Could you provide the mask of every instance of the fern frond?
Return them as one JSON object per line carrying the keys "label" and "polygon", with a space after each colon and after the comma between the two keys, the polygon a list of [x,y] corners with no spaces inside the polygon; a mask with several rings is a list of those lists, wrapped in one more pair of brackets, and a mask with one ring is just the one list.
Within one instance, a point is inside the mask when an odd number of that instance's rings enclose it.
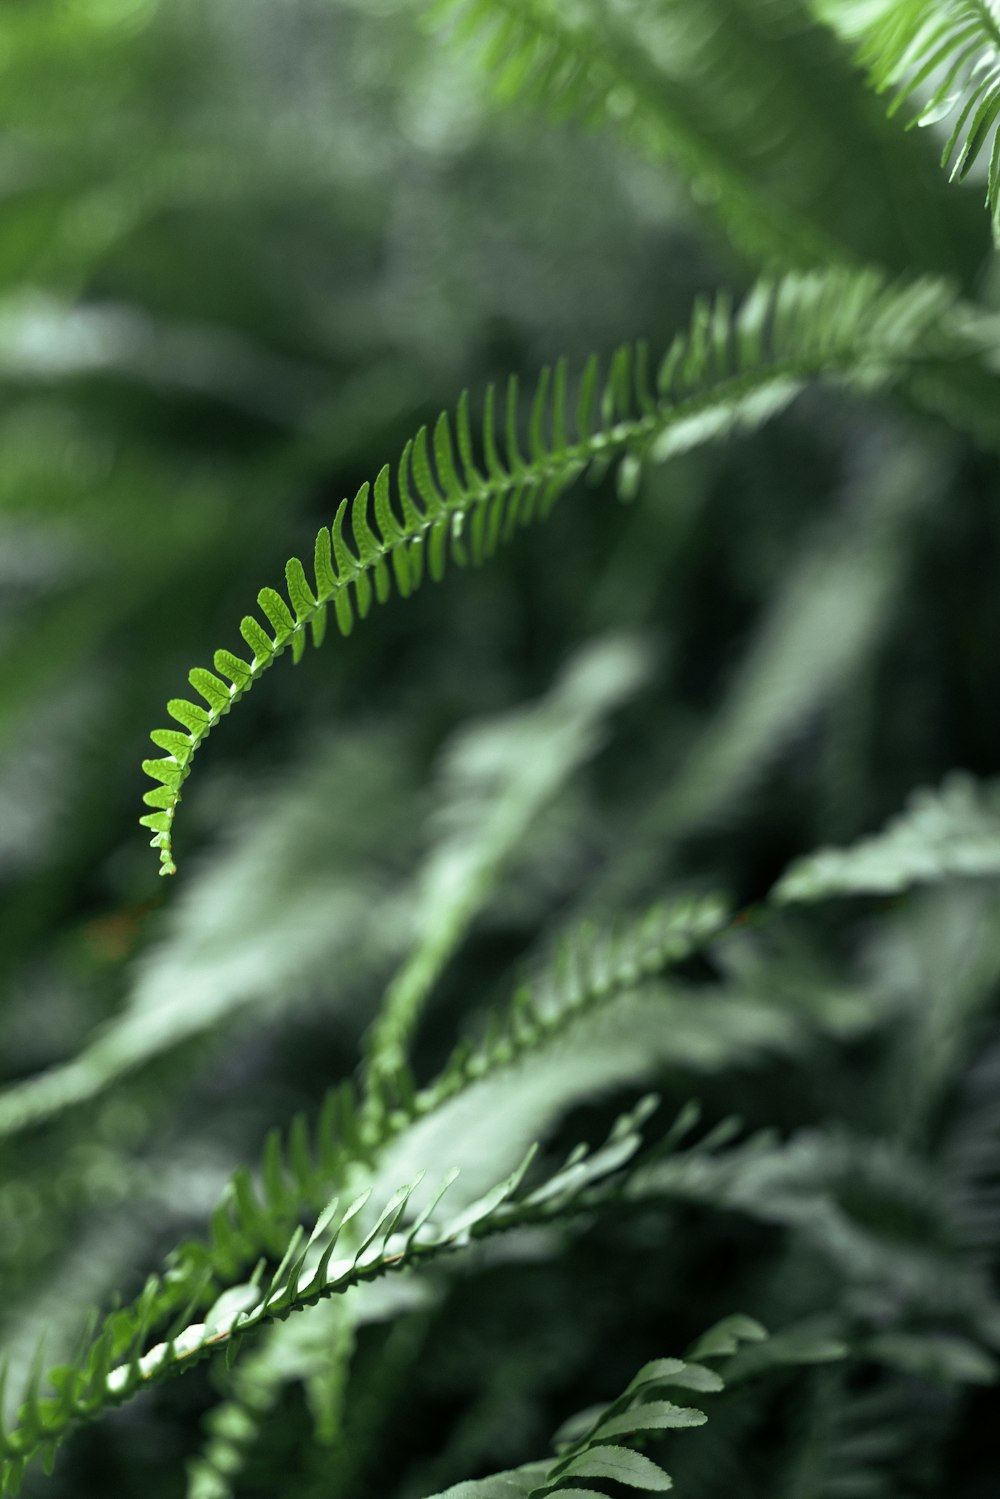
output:
{"label": "fern frond", "polygon": [[[617,926],[586,923],[566,937],[557,949],[551,968],[538,982],[519,985],[506,1009],[491,1013],[478,1045],[459,1044],[437,1079],[407,1102],[405,1089],[393,1088],[391,1076],[380,1117],[413,1123],[434,1114],[473,1085],[501,1074],[545,1049],[598,1011],[611,1009],[619,1000],[648,984],[653,977],[704,948],[727,927],[728,909],[718,897],[704,896],[659,903],[637,920]],[[384,1122],[379,1137],[388,1142]]]}
{"label": "fern frond", "polygon": [[[224,1346],[232,1350],[246,1333],[392,1272],[424,1265],[467,1248],[471,1243],[526,1225],[559,1222],[619,1201],[628,1166],[643,1142],[639,1131],[657,1102],[647,1097],[615,1123],[604,1145],[593,1151],[582,1145],[571,1152],[565,1164],[526,1192],[520,1189],[534,1154],[533,1149],[506,1179],[452,1216],[439,1216],[440,1203],[456,1176],[452,1173],[417,1214],[406,1212],[420,1178],[395,1191],[377,1214],[364,1216],[370,1191],[343,1208],[335,1198],[319,1217],[308,1239],[300,1227],[291,1237],[272,1276],[264,1278],[261,1266],[248,1284],[227,1288],[203,1321],[189,1323],[183,1315],[166,1339],[143,1354],[150,1312],[160,1289],[155,1276],[146,1284],[137,1319],[125,1313],[111,1315],[79,1366],[58,1368],[49,1375],[54,1393],[42,1397],[35,1382],[22,1406],[14,1430],[0,1432],[0,1495],[16,1494],[27,1463],[41,1453],[50,1453],[72,1429],[133,1397],[142,1387],[172,1378]],[[343,1257],[333,1258],[349,1224],[366,1224]]]}
{"label": "fern frond", "polygon": [[[479,1480],[460,1482],[432,1499],[547,1499],[548,1495],[582,1499],[596,1492],[591,1482],[604,1480],[642,1491],[667,1491],[674,1485],[670,1476],[653,1460],[630,1445],[634,1441],[662,1440],[668,1433],[701,1428],[708,1418],[700,1407],[675,1404],[675,1391],[688,1392],[700,1398],[726,1390],[729,1366],[744,1345],[767,1345],[768,1334],[758,1322],[742,1314],[725,1318],[696,1340],[682,1358],[657,1358],[644,1365],[614,1402],[586,1409],[562,1424],[552,1441],[556,1457]],[[711,1365],[724,1360],[721,1371]],[[581,1478],[588,1487],[573,1486]]]}
{"label": "fern frond", "polygon": [[[606,1480],[640,1491],[665,1491],[672,1487],[672,1479],[656,1462],[630,1445],[634,1439],[662,1438],[668,1432],[690,1430],[703,1426],[708,1418],[700,1408],[674,1403],[675,1391],[690,1392],[700,1397],[717,1394],[726,1388],[723,1376],[705,1362],[734,1355],[741,1342],[758,1342],[768,1336],[760,1324],[745,1316],[731,1316],[702,1336],[683,1358],[659,1358],[644,1365],[617,1399],[608,1404],[591,1408],[566,1421],[553,1438],[555,1457],[482,1479],[459,1483],[431,1499],[543,1499],[550,1494],[579,1499],[596,1492],[591,1482]],[[586,1488],[574,1484],[574,1480],[584,1480]]]}
{"label": "fern frond", "polygon": [[[496,1078],[567,1036],[577,1024],[614,1005],[664,967],[704,947],[725,925],[726,909],[713,897],[665,903],[617,931],[584,930],[561,949],[551,978],[540,982],[534,995],[519,991],[507,1015],[499,1014],[478,1046],[460,1045],[438,1079],[419,1090],[405,1067],[379,1079],[378,1109],[364,1109],[347,1083],[329,1092],[313,1125],[299,1114],[288,1131],[271,1130],[256,1173],[240,1167],[227,1186],[203,1240],[188,1240],[167,1257],[165,1273],[151,1282],[137,1302],[113,1315],[117,1347],[180,1316],[183,1323],[246,1275],[251,1266],[277,1263],[305,1214],[320,1211],[332,1192],[354,1191],[358,1179],[382,1181],[386,1193],[411,1167],[393,1176],[393,1162],[385,1160],[392,1145],[421,1122],[428,1122],[477,1084]],[[418,1160],[438,1158],[432,1144],[417,1138]],[[743,1030],[740,1035],[741,1055],[751,1044]],[[555,1094],[548,1118],[559,1108],[561,1095]],[[439,1150],[449,1151],[447,1132]],[[708,1012],[702,1026],[713,1028]]]}
{"label": "fern frond", "polygon": [[478,456],[465,396],[452,419],[442,413],[431,438],[424,427],[405,448],[393,482],[388,466],[339,506],[332,525],[317,535],[312,582],[296,557],[286,567],[287,598],[267,587],[257,599],[268,626],[248,615],[240,626],[250,659],[222,650],[214,657],[215,673],[196,667],[189,678],[205,705],[177,698],[166,706],[180,728],[157,730],[150,737],[166,755],[143,763],[157,787],[144,798],[155,809],[140,820],[153,831],[163,874],[175,872],[171,838],[177,807],[196,752],[214,727],[286,649],[300,659],[309,632],[321,642],[330,608],[343,634],[395,588],[407,595],[425,578],[441,579],[449,556],[459,565],[482,563],[519,528],[548,515],[557,500],[580,476],[621,459],[659,461],[723,437],[755,429],[789,404],[810,380],[824,376],[871,388],[972,354],[974,339],[953,320],[953,294],[938,281],[891,284],[876,272],[831,271],[758,283],[735,313],[727,295],[697,305],[688,331],[677,336],[660,365],[653,393],[642,348],[623,347],[612,361],[595,418],[598,376],[592,360],[582,374],[572,439],[566,364],[542,374],[533,396],[527,456],[521,451],[517,381],[508,382],[498,448],[494,390],[487,391]]}
{"label": "fern frond", "polygon": [[839,896],[893,894],[914,886],[964,877],[1000,877],[1000,785],[978,784],[968,775],[953,774],[938,791],[923,790],[912,794],[906,810],[881,832],[846,849],[822,849],[795,862],[780,879],[769,897],[780,904],[811,903]]}
{"label": "fern frond", "polygon": [[996,130],[1000,115],[1000,20],[992,0],[877,0],[874,5],[856,0],[816,0],[819,15],[843,35],[858,44],[858,56],[879,92],[892,92],[891,115],[918,97],[923,99],[910,123],[929,127],[949,119],[953,121],[942,151],[941,164],[954,182],[964,180],[980,157],[988,155],[986,204],[991,213],[995,242],[1000,238],[1000,136]]}

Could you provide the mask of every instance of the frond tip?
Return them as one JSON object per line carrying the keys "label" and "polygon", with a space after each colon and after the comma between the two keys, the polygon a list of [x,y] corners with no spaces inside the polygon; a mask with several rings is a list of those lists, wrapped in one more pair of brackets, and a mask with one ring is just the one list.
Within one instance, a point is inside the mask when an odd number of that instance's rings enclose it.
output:
{"label": "frond tip", "polygon": [[372,485],[365,483],[317,535],[311,577],[297,557],[286,564],[286,594],[264,587],[257,599],[266,624],[248,615],[240,626],[250,659],[219,650],[212,671],[196,667],[188,678],[203,703],[174,698],[166,706],[177,726],[150,735],[164,755],[142,766],[158,785],[144,796],[152,810],[140,820],[153,831],[163,874],[173,874],[172,833],[176,810],[195,752],[213,728],[286,648],[300,660],[309,630],[319,645],[330,608],[342,635],[395,589],[405,597],[427,576],[440,581],[449,557],[458,565],[479,564],[532,519],[547,517],[560,495],[582,475],[628,458],[633,467],[647,457],[659,462],[691,448],[756,428],[788,406],[810,380],[824,376],[870,388],[974,353],[974,339],[955,316],[950,288],[933,280],[891,285],[877,272],[837,269],[758,283],[735,312],[726,294],[696,304],[690,327],[676,336],[652,379],[643,345],[619,348],[600,387],[596,360],[586,363],[571,407],[566,361],[540,374],[523,435],[516,376],[507,382],[501,419],[494,387],[487,389],[477,446],[465,394],[452,417],[442,412],[431,433],[424,426],[405,447],[393,480],[385,465]]}

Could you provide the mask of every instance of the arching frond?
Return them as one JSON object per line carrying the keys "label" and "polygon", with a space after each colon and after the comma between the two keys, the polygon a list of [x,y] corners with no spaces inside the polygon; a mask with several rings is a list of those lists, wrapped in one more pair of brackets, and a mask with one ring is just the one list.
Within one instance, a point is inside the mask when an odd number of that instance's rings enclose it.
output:
{"label": "arching frond", "polygon": [[955,773],[937,791],[921,790],[912,795],[905,811],[879,833],[845,849],[822,849],[795,862],[773,888],[771,899],[783,904],[816,902],[836,896],[894,894],[912,886],[961,877],[1000,877],[1000,788],[992,784],[978,784],[970,777]]}
{"label": "arching frond", "polygon": [[1000,17],[990,0],[859,0],[813,0],[818,13],[841,34],[857,43],[859,59],[869,70],[873,84],[880,92],[892,92],[890,114],[917,101],[911,123],[927,127],[951,121],[940,159],[953,181],[965,179],[982,156],[988,157],[986,203],[991,212],[995,240],[1000,238],[1000,136],[996,130],[1000,113]]}
{"label": "arching frond", "polygon": [[286,649],[300,659],[309,632],[321,642],[330,608],[344,635],[395,587],[406,595],[426,576],[440,580],[449,556],[459,565],[483,562],[520,527],[547,516],[561,494],[583,475],[623,459],[660,461],[712,441],[756,428],[788,405],[811,379],[826,377],[871,388],[928,368],[949,367],[975,349],[974,339],[955,319],[952,293],[938,281],[890,284],[879,273],[834,271],[759,283],[736,311],[725,294],[697,305],[688,331],[677,336],[651,381],[644,347],[620,349],[612,362],[598,402],[598,367],[591,360],[580,379],[575,418],[571,418],[566,364],[542,373],[531,403],[526,452],[522,450],[517,381],[508,382],[499,446],[494,391],[488,390],[477,450],[467,401],[463,396],[453,419],[442,413],[431,438],[424,427],[405,448],[393,484],[388,466],[338,509],[332,525],[317,535],[312,581],[297,557],[286,565],[287,597],[268,587],[257,598],[268,627],[247,615],[240,628],[251,658],[219,650],[212,671],[196,667],[189,678],[205,705],[174,698],[166,707],[180,728],[156,730],[150,737],[165,754],[143,764],[158,786],[144,798],[155,810],[141,818],[153,831],[163,873],[174,873],[172,838],[177,806],[195,754],[210,732]]}

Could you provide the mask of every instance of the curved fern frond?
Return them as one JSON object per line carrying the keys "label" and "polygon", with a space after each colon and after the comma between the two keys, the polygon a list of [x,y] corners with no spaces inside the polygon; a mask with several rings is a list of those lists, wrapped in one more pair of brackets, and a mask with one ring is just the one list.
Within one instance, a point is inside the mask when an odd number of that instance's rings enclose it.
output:
{"label": "curved fern frond", "polygon": [[922,99],[910,124],[929,127],[949,119],[953,121],[940,157],[952,181],[965,179],[981,156],[988,155],[986,204],[991,212],[994,240],[1000,241],[1000,71],[1000,19],[991,0],[877,0],[875,5],[854,0],[815,0],[818,12],[833,28],[858,44],[858,60],[868,69],[874,86],[881,92],[892,92],[891,115],[916,98]]}
{"label": "curved fern frond", "polygon": [[[49,1454],[72,1429],[131,1399],[142,1387],[174,1377],[224,1346],[230,1357],[246,1333],[392,1272],[420,1266],[467,1248],[471,1243],[521,1226],[559,1222],[619,1201],[629,1165],[642,1145],[641,1129],[657,1101],[648,1097],[616,1121],[605,1143],[593,1152],[582,1144],[570,1153],[566,1163],[529,1190],[521,1191],[534,1149],[504,1181],[451,1216],[439,1215],[440,1204],[457,1173],[451,1173],[417,1213],[406,1211],[421,1178],[395,1191],[377,1215],[366,1214],[370,1191],[343,1208],[335,1198],[321,1214],[308,1238],[301,1227],[292,1235],[272,1276],[264,1278],[261,1266],[248,1283],[228,1288],[201,1322],[189,1322],[184,1314],[165,1339],[143,1353],[150,1311],[159,1289],[152,1277],[141,1298],[143,1314],[137,1324],[128,1314],[112,1314],[78,1366],[63,1366],[49,1373],[53,1394],[40,1395],[40,1377],[29,1391],[13,1430],[0,1432],[0,1495],[17,1494],[26,1465],[39,1453]],[[349,1224],[365,1224],[343,1257],[333,1258]]]}
{"label": "curved fern frond", "polygon": [[482,563],[520,527],[548,516],[558,498],[580,477],[622,459],[660,461],[708,442],[757,428],[789,404],[809,381],[823,376],[872,387],[972,355],[975,339],[954,316],[954,295],[939,281],[890,284],[878,272],[835,270],[757,283],[736,312],[726,294],[696,305],[690,328],[675,338],[651,383],[644,346],[621,348],[613,359],[598,402],[598,365],[590,360],[580,380],[572,435],[566,362],[542,373],[532,399],[526,455],[522,450],[517,380],[508,381],[498,445],[495,390],[488,388],[477,453],[467,399],[463,395],[453,419],[442,413],[430,437],[425,427],[406,445],[393,482],[388,466],[338,508],[332,526],[318,532],[311,580],[297,557],[286,565],[287,598],[269,587],[257,599],[268,626],[248,615],[240,626],[250,659],[222,650],[214,658],[215,672],[195,667],[189,678],[205,705],[174,698],[166,707],[180,728],[156,730],[151,737],[165,756],[143,762],[157,786],[144,797],[153,810],[140,820],[153,831],[164,875],[176,871],[171,842],[176,811],[194,756],[212,729],[286,649],[300,659],[308,632],[322,641],[330,608],[344,635],[395,587],[405,596],[427,576],[439,581],[449,556],[459,565]]}
{"label": "curved fern frond", "polygon": [[895,894],[918,884],[934,883],[958,877],[1000,877],[1000,785],[976,783],[971,777],[959,773],[949,777],[938,791],[922,790],[911,795],[906,810],[879,833],[845,849],[821,849],[795,862],[778,881],[769,898],[781,904],[812,903],[838,896]]}

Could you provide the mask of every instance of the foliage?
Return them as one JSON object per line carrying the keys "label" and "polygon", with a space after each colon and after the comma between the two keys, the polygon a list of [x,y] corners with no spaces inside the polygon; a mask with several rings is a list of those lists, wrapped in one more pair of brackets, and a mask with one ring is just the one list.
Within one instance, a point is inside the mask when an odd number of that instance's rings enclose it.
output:
{"label": "foliage", "polygon": [[[995,268],[973,178],[998,223],[998,19],[992,4],[911,0],[447,0],[55,3],[0,17],[6,215],[0,230],[0,571],[0,876],[5,1058],[0,1088],[0,1493],[233,1496],[537,1499],[673,1489],[691,1499],[977,1496],[997,1480],[983,1403],[1000,1370],[998,803],[993,474],[999,437]],[[142,821],[170,881],[159,883],[133,828],[142,735],[162,692],[174,727],[154,730]],[[168,694],[210,640],[227,642],[187,678],[199,701]]]}

